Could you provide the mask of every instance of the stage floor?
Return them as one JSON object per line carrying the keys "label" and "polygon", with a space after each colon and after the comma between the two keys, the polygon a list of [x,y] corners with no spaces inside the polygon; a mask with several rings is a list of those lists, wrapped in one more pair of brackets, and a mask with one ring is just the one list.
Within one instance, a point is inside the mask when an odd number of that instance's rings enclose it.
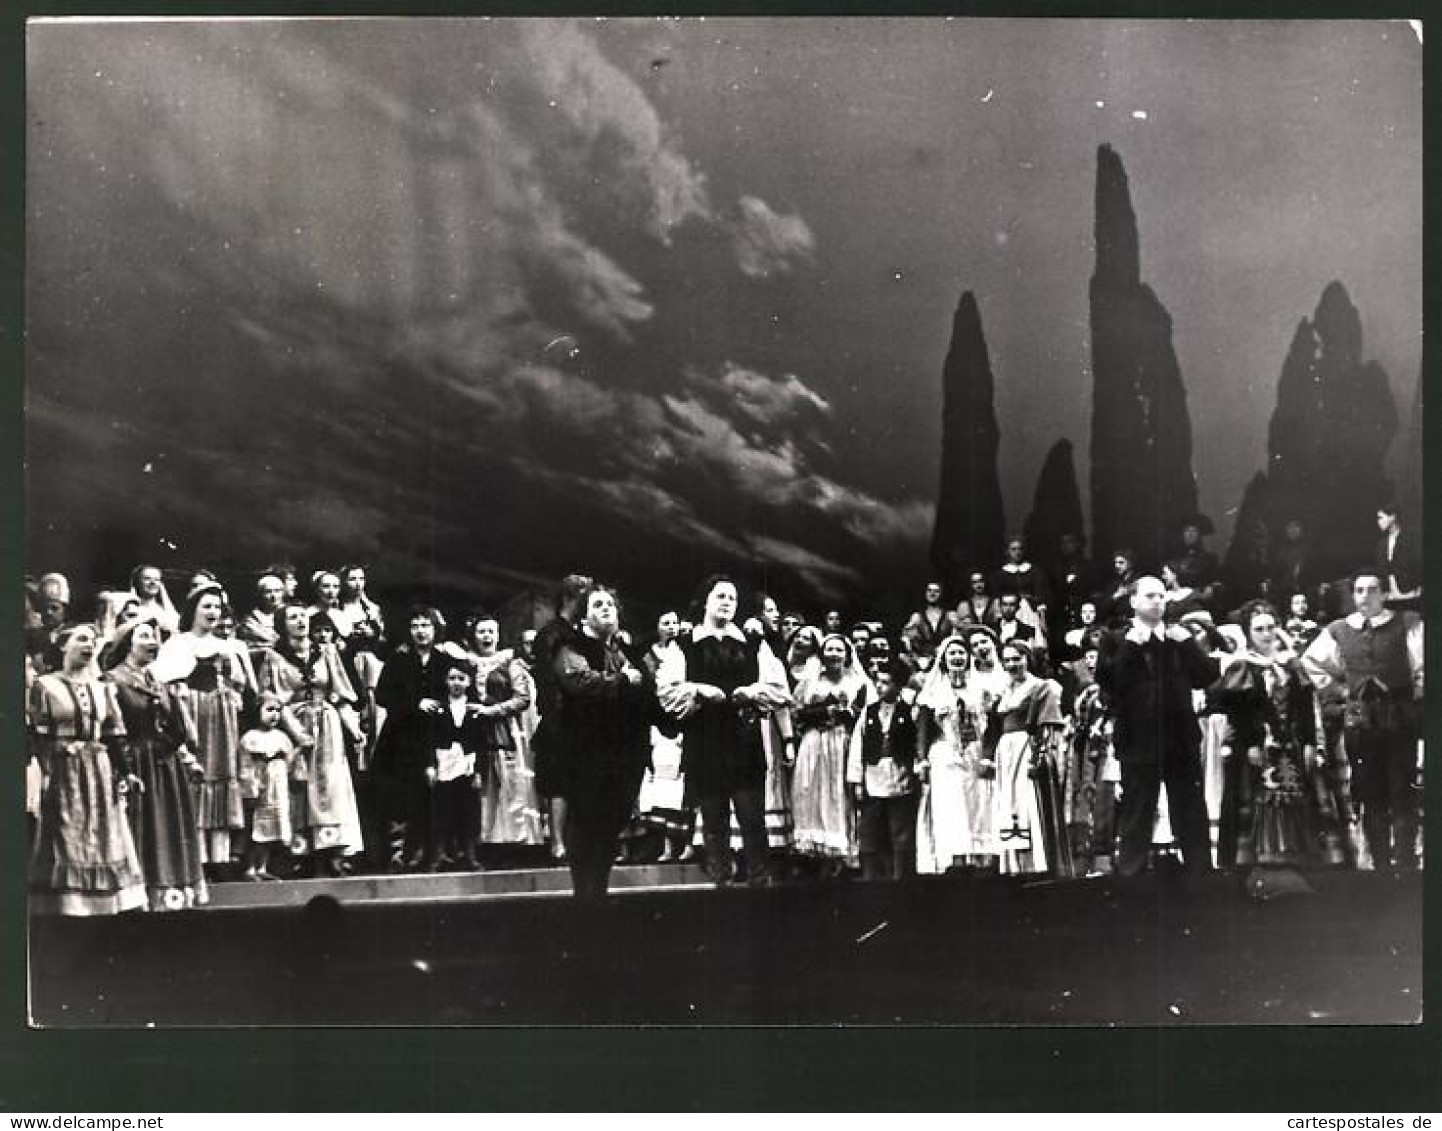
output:
{"label": "stage floor", "polygon": [[[319,886],[264,885],[267,900],[307,896],[307,903],[88,920],[35,919],[31,925],[31,1017],[38,1026],[391,1025],[838,1025],[1033,1024],[1042,1025],[1409,1024],[1422,1018],[1422,877],[1324,871],[1308,875],[1315,894],[1253,899],[1241,876],[1151,877],[1131,887],[1109,878],[1061,882],[999,878],[930,878],[899,885],[850,882],[717,891],[696,883],[692,869],[636,869],[675,884],[633,887],[599,907],[581,907],[555,889],[563,871],[536,880],[465,878],[472,886],[511,884],[510,893],[460,892],[452,876],[350,881]],[[262,896],[247,886],[223,891],[221,903]],[[364,894],[377,885],[395,884],[401,899]],[[552,888],[517,899],[528,882]]]}

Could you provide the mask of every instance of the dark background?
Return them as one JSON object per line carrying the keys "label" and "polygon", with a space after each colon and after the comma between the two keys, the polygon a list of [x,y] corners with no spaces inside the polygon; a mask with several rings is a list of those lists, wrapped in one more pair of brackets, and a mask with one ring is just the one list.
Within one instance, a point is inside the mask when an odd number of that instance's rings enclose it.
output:
{"label": "dark background", "polygon": [[[22,888],[22,825],[10,822],[11,869],[0,869],[0,895],[7,910],[1,1007],[7,1020],[0,1056],[0,1107],[97,1110],[258,1106],[371,1110],[488,1106],[494,1094],[477,1064],[504,1074],[515,1106],[632,1108],[661,1104],[684,1109],[769,1105],[808,1108],[910,1106],[973,1109],[1155,1109],[1428,1110],[1438,1101],[1435,1067],[1442,1059],[1435,1023],[1407,1028],[1080,1031],[1000,1030],[645,1032],[632,1031],[364,1032],[36,1033],[23,1028],[25,951]],[[20,18],[28,11],[75,12],[75,6],[7,6],[0,55],[7,114],[0,135],[6,227],[0,246],[4,308],[0,331],[10,372],[22,372],[23,138],[24,60]],[[17,577],[26,561],[21,482],[22,388],[12,380],[3,419],[15,472],[5,484],[5,551]],[[1173,15],[1417,15],[1399,5],[1271,5],[1166,7]],[[12,671],[19,667],[19,595],[1,606],[0,638],[12,641]],[[17,680],[1,701],[12,748],[20,748]],[[1433,95],[1427,155],[1435,180],[1438,115]],[[1153,4],[1108,8],[1105,14],[1150,15],[1159,10]],[[1435,227],[1428,227],[1425,263],[1438,263]],[[21,759],[11,760],[11,796],[20,796]],[[1436,88],[1436,39],[1426,69]],[[1057,15],[1052,6],[1005,10]],[[1292,319],[1310,309],[1310,299],[1297,299]],[[1429,964],[1428,993],[1436,993],[1435,962]],[[998,8],[972,4],[968,12],[998,14]],[[234,3],[208,9],[213,14],[242,10]]]}
{"label": "dark background", "polygon": [[924,577],[939,466],[941,363],[960,290],[976,293],[996,375],[1007,526],[1020,530],[1045,450],[1061,435],[1073,439],[1085,498],[1091,386],[1087,305],[1096,145],[1110,142],[1126,162],[1140,225],[1143,277],[1168,307],[1189,398],[1201,495],[1223,550],[1243,484],[1265,463],[1266,426],[1292,331],[1331,279],[1341,279],[1363,315],[1364,353],[1384,365],[1403,414],[1411,408],[1421,349],[1421,44],[1403,22],[873,19],[686,19],[44,23],[27,36],[28,566],[97,585],[120,584],[136,562],[244,573],[280,557],[310,569],[361,560],[382,592],[418,587],[493,603],[580,566],[647,600],[675,601],[718,565],[797,602],[890,612],[911,600]]}

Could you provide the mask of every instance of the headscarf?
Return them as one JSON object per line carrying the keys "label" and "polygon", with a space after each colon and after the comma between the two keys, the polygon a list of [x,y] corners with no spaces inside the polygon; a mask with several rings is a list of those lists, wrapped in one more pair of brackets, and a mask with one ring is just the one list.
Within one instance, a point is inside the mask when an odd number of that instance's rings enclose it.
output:
{"label": "headscarf", "polygon": [[964,669],[967,681],[971,678],[971,650],[968,642],[969,634],[953,632],[939,642],[933,653],[933,659],[916,699],[916,705],[927,707],[937,714],[943,714],[955,710],[957,693],[951,682],[944,663],[945,653],[953,646],[959,646],[969,661]]}
{"label": "headscarf", "polygon": [[[787,670],[794,686],[798,686],[803,683],[815,678],[821,669],[820,652],[823,640],[821,632],[813,626],[803,625],[794,633],[787,651],[786,662]],[[804,637],[812,644],[813,653],[802,662],[797,655],[797,642]]]}
{"label": "headscarf", "polygon": [[804,679],[799,681],[796,696],[798,703],[805,702],[805,684],[815,684],[825,677],[830,683],[830,677],[826,675],[820,653],[831,640],[838,640],[844,645],[846,657],[836,684],[849,703],[864,707],[876,698],[874,683],[858,661],[854,646],[846,636],[833,632],[822,637],[817,656],[815,670]]}

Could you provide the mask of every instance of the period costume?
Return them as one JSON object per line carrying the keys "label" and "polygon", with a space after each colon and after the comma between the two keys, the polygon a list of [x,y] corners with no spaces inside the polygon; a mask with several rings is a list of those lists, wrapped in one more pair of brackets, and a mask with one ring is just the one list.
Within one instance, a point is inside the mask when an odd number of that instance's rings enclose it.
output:
{"label": "period costume", "polygon": [[986,742],[996,767],[993,820],[1002,873],[1050,872],[1063,877],[1074,874],[1064,811],[1064,800],[1058,765],[1064,721],[1060,709],[1060,686],[1030,674],[1020,683],[1011,683],[992,707]]}
{"label": "period costume", "polygon": [[[681,769],[683,753],[679,730],[669,726],[652,725],[650,732],[650,766],[640,788],[637,807],[642,823],[669,836],[690,839],[694,826],[694,815],[685,802],[685,779]],[[644,664],[654,680],[676,646],[674,641],[664,646],[653,644],[643,657]]]}
{"label": "period costume", "polygon": [[[681,720],[682,758],[687,806],[700,806],[708,868],[717,884],[729,883],[733,872],[729,839],[730,812],[734,805],[751,881],[763,882],[770,876],[769,847],[765,822],[767,759],[760,723],[765,714],[790,703],[784,669],[763,639],[748,636],[732,623],[718,629],[703,624],[678,640],[676,651],[667,656],[658,670],[657,681],[661,704],[670,715]],[[695,689],[700,683],[719,688],[727,696],[718,702],[701,698]],[[743,687],[755,702],[740,702],[733,696]]]}
{"label": "period costume", "polygon": [[857,839],[863,879],[906,878],[916,872],[916,825],[920,791],[914,770],[918,737],[912,707],[899,700],[894,702],[876,701],[865,708],[852,734],[846,773],[847,783],[862,790],[857,819]]}
{"label": "period costume", "polygon": [[794,721],[800,732],[792,784],[795,848],[798,853],[842,860],[853,865],[858,862],[855,816],[846,784],[846,768],[851,732],[858,716],[875,692],[873,686],[857,665],[848,642],[848,664],[835,679],[823,671],[796,688]]}
{"label": "period costume", "polygon": [[123,772],[125,728],[114,687],[91,674],[73,675],[55,674],[41,675],[32,688],[29,715],[35,750],[46,774],[36,843],[30,869],[32,910],[78,916],[111,914],[146,907],[146,891],[120,791],[118,773]]}
{"label": "period costume", "polygon": [[1413,783],[1418,757],[1417,744],[1421,733],[1424,657],[1422,622],[1414,615],[1385,610],[1373,617],[1356,612],[1331,624],[1319,634],[1301,658],[1304,671],[1324,700],[1340,700],[1345,747],[1352,766],[1351,797],[1361,808],[1361,823],[1376,867],[1416,867],[1417,798]]}
{"label": "period costume", "polygon": [[1236,866],[1338,864],[1345,862],[1335,811],[1324,811],[1318,801],[1327,797],[1315,789],[1316,768],[1308,763],[1306,751],[1316,749],[1319,736],[1312,690],[1295,655],[1286,652],[1269,657],[1249,652],[1232,657],[1220,681],[1220,699],[1226,708],[1232,734],[1232,759],[1238,763],[1239,775],[1244,777],[1246,828],[1240,829],[1233,858]]}
{"label": "period costume", "polygon": [[484,689],[488,675],[500,668],[506,670],[511,689],[511,696],[500,702],[487,705],[503,710],[502,717],[490,721],[504,732],[504,741],[485,743],[487,764],[483,769],[484,790],[481,807],[481,843],[540,845],[544,840],[529,729],[525,722],[535,697],[534,683],[527,667],[508,648],[486,656],[472,655],[477,689]]}
{"label": "period costume", "polygon": [[186,737],[184,721],[168,689],[147,669],[135,666],[126,661],[109,672],[125,724],[126,736],[124,743],[128,765],[144,786],[141,794],[127,797],[127,809],[151,910],[174,910],[208,902],[191,778],[200,768],[193,756],[182,748]]}
{"label": "period costume", "polygon": [[292,767],[296,767],[299,780],[304,781],[303,758],[288,735],[279,726],[268,730],[252,729],[241,736],[242,755],[249,760],[250,791],[253,802],[250,833],[252,842],[259,844],[277,844],[289,848],[294,840],[290,779]]}
{"label": "period costume", "polygon": [[928,777],[921,801],[917,829],[917,870],[922,873],[940,873],[955,865],[983,862],[995,857],[999,849],[994,830],[995,765],[984,754],[982,744],[992,694],[969,673],[963,686],[954,687],[942,665],[949,641],[942,643],[917,699],[919,743]]}
{"label": "period costume", "polygon": [[1064,779],[1064,806],[1077,874],[1087,874],[1102,860],[1109,868],[1113,849],[1116,784],[1120,776],[1111,747],[1111,723],[1101,693],[1100,685],[1092,682],[1080,691],[1073,706],[1068,744],[1068,765]]}
{"label": "period costume", "polygon": [[337,849],[347,856],[359,854],[365,845],[347,750],[357,736],[348,732],[340,708],[353,706],[356,696],[336,647],[316,648],[309,657],[301,658],[273,649],[264,654],[259,675],[261,689],[276,694],[289,708],[301,733],[314,741],[304,748],[305,789],[294,793],[305,801],[293,814],[295,839],[292,848],[299,853]]}
{"label": "period costume", "polygon": [[239,721],[244,692],[254,690],[254,678],[248,654],[240,642],[185,630],[167,639],[149,670],[158,681],[169,686],[187,721],[187,743],[195,753],[203,771],[197,797],[197,818],[201,832],[202,861],[209,864],[224,864],[230,861],[233,835],[243,832],[244,816],[240,784]]}

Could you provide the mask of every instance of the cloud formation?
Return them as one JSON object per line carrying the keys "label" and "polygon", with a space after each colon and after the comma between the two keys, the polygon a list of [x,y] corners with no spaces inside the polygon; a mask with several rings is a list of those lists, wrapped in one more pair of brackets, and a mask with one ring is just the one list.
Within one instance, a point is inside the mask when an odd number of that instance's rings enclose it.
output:
{"label": "cloud formation", "polygon": [[548,104],[564,116],[586,145],[593,146],[608,137],[619,145],[619,163],[630,184],[646,191],[646,230],[663,243],[669,243],[672,230],[690,217],[709,219],[713,216],[704,178],[668,140],[659,114],[636,82],[605,56],[597,42],[576,23],[562,20],[537,19],[520,21],[521,36],[533,66],[533,76]]}
{"label": "cloud formation", "polygon": [[752,195],[743,195],[737,203],[739,218],[733,227],[733,239],[739,268],[747,276],[760,279],[788,272],[799,263],[810,260],[815,250],[815,239],[804,219],[799,216],[778,214],[764,201]]}

